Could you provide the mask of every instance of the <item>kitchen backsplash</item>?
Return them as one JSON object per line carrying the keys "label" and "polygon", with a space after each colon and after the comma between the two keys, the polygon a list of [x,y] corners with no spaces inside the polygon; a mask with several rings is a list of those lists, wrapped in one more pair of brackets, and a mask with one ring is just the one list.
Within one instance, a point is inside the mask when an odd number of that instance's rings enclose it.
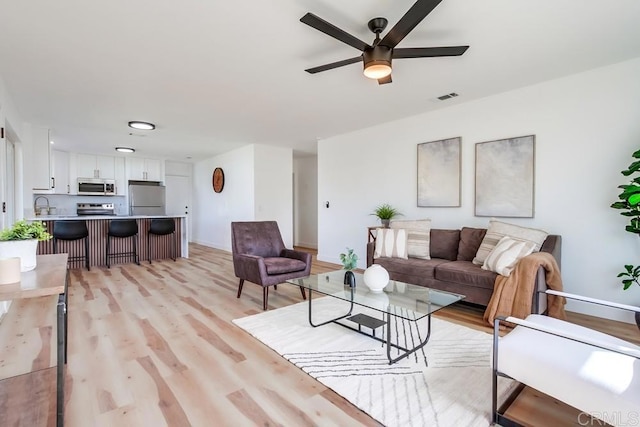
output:
{"label": "kitchen backsplash", "polygon": [[37,207],[47,207],[47,199],[49,202],[49,206],[55,208],[55,214],[60,215],[75,215],[77,203],[114,203],[115,214],[120,215],[128,214],[128,206],[126,197],[122,196],[76,196],[49,194],[42,194],[38,195],[34,195],[30,206],[24,206],[25,215],[26,219],[35,215],[33,203],[38,196]]}

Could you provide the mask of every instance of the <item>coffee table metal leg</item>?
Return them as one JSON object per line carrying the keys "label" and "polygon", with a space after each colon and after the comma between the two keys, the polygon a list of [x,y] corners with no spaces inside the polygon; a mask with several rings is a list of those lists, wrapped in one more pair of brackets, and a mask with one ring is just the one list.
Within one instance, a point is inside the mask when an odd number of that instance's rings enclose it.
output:
{"label": "coffee table metal leg", "polygon": [[[431,313],[427,317],[427,334],[424,340],[417,346],[411,349],[406,350],[405,352],[396,358],[392,358],[391,353],[391,347],[402,349],[399,345],[391,344],[391,314],[389,310],[387,310],[387,356],[390,365],[399,361],[420,349],[425,346],[428,342],[430,337],[431,329]],[[417,321],[416,326],[417,328]]]}
{"label": "coffee table metal leg", "polygon": [[353,297],[353,289],[351,289],[351,295],[349,311],[345,314],[329,320],[322,322],[323,323],[314,324],[312,318],[312,310],[313,290],[309,288],[309,296],[308,300],[309,306],[309,322],[311,326],[316,327],[324,325],[329,323],[336,322],[336,321],[347,317],[351,315],[354,306]]}

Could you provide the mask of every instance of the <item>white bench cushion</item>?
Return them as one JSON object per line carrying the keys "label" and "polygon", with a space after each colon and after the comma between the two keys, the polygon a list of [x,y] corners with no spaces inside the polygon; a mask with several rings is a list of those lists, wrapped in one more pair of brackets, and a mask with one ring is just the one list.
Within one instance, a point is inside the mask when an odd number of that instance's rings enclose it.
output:
{"label": "white bench cushion", "polygon": [[[520,326],[515,329],[500,339],[498,350],[498,370],[518,381],[598,418],[614,416],[623,421],[640,413],[640,359],[613,352]],[[640,347],[620,339],[586,328],[557,319],[539,315],[530,315],[525,319],[530,322],[579,336],[583,336],[606,343],[640,351]]]}

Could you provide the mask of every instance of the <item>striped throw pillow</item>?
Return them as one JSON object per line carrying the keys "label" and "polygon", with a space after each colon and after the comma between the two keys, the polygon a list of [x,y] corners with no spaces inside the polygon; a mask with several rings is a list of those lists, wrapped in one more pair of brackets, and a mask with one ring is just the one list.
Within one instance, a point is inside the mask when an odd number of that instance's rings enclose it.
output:
{"label": "striped throw pillow", "polygon": [[389,226],[393,229],[405,229],[407,233],[407,254],[409,258],[430,259],[430,239],[431,219],[423,219],[421,220],[392,220]]}
{"label": "striped throw pillow", "polygon": [[508,236],[518,241],[529,242],[534,243],[534,251],[539,251],[541,247],[548,235],[546,231],[531,228],[523,227],[491,219],[488,229],[472,262],[477,265],[482,265],[487,257],[503,236]]}
{"label": "striped throw pillow", "polygon": [[403,229],[392,229],[378,228],[377,231],[374,258],[387,257],[391,257],[407,259],[407,232]]}
{"label": "striped throw pillow", "polygon": [[489,270],[508,277],[515,266],[520,259],[532,253],[536,245],[532,242],[516,240],[508,236],[504,236],[498,243],[485,260],[481,268],[485,270]]}

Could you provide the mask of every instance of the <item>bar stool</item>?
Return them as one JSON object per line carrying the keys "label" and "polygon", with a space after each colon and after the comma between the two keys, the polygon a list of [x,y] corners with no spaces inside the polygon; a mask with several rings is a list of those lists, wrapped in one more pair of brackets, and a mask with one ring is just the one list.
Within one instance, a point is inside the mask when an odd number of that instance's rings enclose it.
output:
{"label": "bar stool", "polygon": [[57,244],[58,240],[73,241],[84,239],[85,241],[85,252],[84,256],[68,256],[68,262],[84,259],[86,268],[90,271],[89,246],[89,234],[86,222],[87,221],[73,220],[71,221],[54,221],[53,226],[53,247],[54,253],[58,253],[57,248]]}
{"label": "bar stool", "polygon": [[[107,235],[106,248],[106,263],[108,268],[110,268],[110,258],[117,258],[133,256],[134,260],[137,265],[140,265],[137,248],[137,241],[138,227],[136,219],[127,219],[125,220],[114,220],[110,221]],[[110,253],[111,249],[111,238],[132,238],[133,242],[133,251]]]}
{"label": "bar stool", "polygon": [[[151,222],[147,237],[147,254],[149,263],[151,263],[151,246],[150,244],[152,235],[161,236],[169,235],[175,233],[175,224],[173,218],[158,218],[156,219],[152,219]],[[177,247],[175,236],[173,242],[171,249],[172,257],[173,261],[177,260],[176,259],[176,245]]]}

